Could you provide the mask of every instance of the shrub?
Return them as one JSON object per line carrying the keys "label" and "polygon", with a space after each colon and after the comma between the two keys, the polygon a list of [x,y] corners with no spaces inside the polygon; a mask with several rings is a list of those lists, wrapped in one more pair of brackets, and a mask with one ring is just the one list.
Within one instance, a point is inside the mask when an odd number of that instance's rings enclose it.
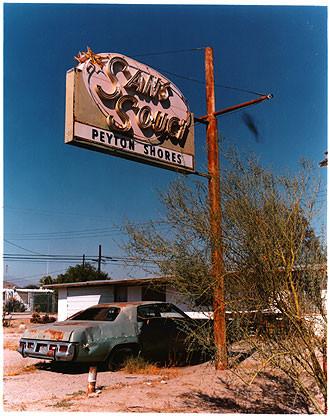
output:
{"label": "shrub", "polygon": [[10,327],[11,325],[11,319],[12,317],[9,312],[5,310],[5,305],[3,306],[3,310],[2,321],[3,327]]}
{"label": "shrub", "polygon": [[23,312],[26,310],[26,306],[20,301],[14,299],[6,302],[4,306],[4,311],[9,313],[12,312]]}
{"label": "shrub", "polygon": [[49,317],[48,313],[42,316],[37,312],[34,312],[30,320],[31,323],[35,323],[44,324],[54,322],[56,321],[56,318],[53,317]]}
{"label": "shrub", "polygon": [[156,372],[157,373],[159,372],[159,368],[145,360],[143,357],[139,356],[133,357],[135,356],[133,356],[126,358],[123,369],[127,372],[131,374],[152,374]]}

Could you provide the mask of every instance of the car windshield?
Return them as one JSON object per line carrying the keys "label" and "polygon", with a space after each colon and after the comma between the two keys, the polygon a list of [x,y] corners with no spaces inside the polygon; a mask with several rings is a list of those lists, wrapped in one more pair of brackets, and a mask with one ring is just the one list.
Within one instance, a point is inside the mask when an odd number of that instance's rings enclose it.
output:
{"label": "car windshield", "polygon": [[119,316],[120,308],[116,307],[93,307],[77,313],[68,319],[73,320],[80,320],[103,321],[113,321],[117,318],[118,314]]}

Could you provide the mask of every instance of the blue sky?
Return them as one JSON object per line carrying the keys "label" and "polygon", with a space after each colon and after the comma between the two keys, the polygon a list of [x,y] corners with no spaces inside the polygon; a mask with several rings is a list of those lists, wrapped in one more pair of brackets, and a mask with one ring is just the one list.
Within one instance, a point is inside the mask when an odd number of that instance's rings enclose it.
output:
{"label": "blue sky", "polygon": [[[97,255],[99,243],[106,256],[124,256],[118,244],[125,236],[117,229],[127,220],[142,222],[159,218],[162,209],[157,197],[157,189],[163,190],[177,177],[176,173],[64,144],[65,82],[66,71],[75,66],[74,55],[90,46],[96,52],[117,52],[134,58],[158,70],[173,81],[182,91],[189,103],[191,111],[198,115],[205,115],[204,61],[203,52],[190,50],[211,45],[214,49],[217,109],[256,98],[253,94],[230,89],[223,86],[274,94],[274,99],[245,110],[256,120],[262,139],[257,143],[242,121],[242,111],[218,118],[219,128],[228,143],[236,144],[243,152],[254,152],[264,164],[279,172],[295,172],[302,157],[309,158],[316,167],[327,147],[327,7],[269,6],[210,6],[130,5],[4,4],[4,252],[12,254],[41,254]],[[54,275],[67,269],[68,263],[41,263],[4,261],[5,279],[24,285],[37,282],[47,272]],[[195,126],[195,139],[197,170],[206,171],[205,127]],[[102,268],[115,278],[136,276],[139,271],[108,263]],[[326,169],[317,169],[323,181],[319,204],[326,200]],[[325,223],[325,209],[318,223]],[[166,51],[182,51],[165,54]]]}

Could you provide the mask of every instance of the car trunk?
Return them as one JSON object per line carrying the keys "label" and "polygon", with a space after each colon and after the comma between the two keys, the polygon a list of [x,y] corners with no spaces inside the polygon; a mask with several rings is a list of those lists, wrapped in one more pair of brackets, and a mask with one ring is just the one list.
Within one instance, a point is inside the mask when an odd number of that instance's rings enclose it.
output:
{"label": "car trunk", "polygon": [[25,331],[23,338],[32,339],[57,340],[58,341],[69,341],[70,337],[74,330],[86,330],[99,327],[100,322],[82,321],[65,321],[61,322],[57,322],[50,324],[43,325],[39,325],[35,327]]}

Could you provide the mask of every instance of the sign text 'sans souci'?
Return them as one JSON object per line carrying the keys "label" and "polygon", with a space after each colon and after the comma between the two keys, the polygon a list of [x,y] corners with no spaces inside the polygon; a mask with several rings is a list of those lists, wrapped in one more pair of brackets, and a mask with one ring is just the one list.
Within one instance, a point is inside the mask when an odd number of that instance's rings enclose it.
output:
{"label": "sign text 'sans souci'", "polygon": [[[122,132],[129,132],[132,128],[132,124],[129,116],[123,107],[129,103],[134,112],[137,123],[141,130],[149,129],[150,128],[158,135],[167,135],[174,138],[179,141],[183,138],[188,126],[188,121],[174,116],[170,118],[167,113],[158,110],[153,113],[151,107],[147,105],[139,106],[139,100],[133,95],[123,94],[117,75],[120,72],[127,76],[129,68],[127,61],[121,57],[116,56],[108,61],[103,71],[113,88],[112,91],[105,91],[101,85],[96,85],[96,91],[101,100],[107,100],[115,102],[114,106],[115,110],[122,123],[117,122],[112,114],[107,116],[107,123],[110,129]],[[160,78],[138,69],[135,74],[128,78],[126,84],[122,86],[127,90],[132,89],[139,95],[152,100],[166,101],[169,97],[170,93],[170,82],[163,82]],[[117,71],[114,70],[116,65]]]}

